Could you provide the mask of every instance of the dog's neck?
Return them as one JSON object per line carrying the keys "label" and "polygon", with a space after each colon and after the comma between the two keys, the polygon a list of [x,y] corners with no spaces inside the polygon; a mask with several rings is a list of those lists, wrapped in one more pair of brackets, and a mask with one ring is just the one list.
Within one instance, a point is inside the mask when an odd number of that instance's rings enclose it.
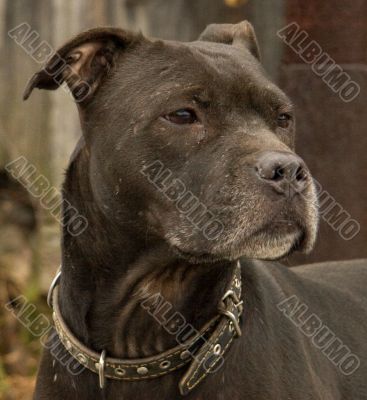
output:
{"label": "dog's neck", "polygon": [[[64,198],[88,220],[88,227],[81,235],[71,236],[68,232],[68,214],[64,215],[63,252],[63,266],[60,293],[60,304],[63,315],[71,330],[87,345],[97,351],[105,349],[110,356],[131,358],[148,356],[161,352],[177,345],[176,337],[165,330],[165,323],[174,313],[178,313],[191,325],[198,330],[217,313],[217,306],[232,276],[235,264],[227,262],[202,264],[191,264],[175,255],[164,241],[147,235],[140,237],[131,224],[116,224],[105,215],[94,200],[90,186],[87,161],[82,151],[69,167],[64,188]],[[160,293],[160,304],[164,306],[155,318],[143,307],[144,303]]]}

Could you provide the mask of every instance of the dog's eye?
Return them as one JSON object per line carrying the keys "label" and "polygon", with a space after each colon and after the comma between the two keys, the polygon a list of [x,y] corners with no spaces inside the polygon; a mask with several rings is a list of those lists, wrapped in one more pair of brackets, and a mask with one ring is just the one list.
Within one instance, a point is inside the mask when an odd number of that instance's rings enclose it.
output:
{"label": "dog's eye", "polygon": [[290,114],[286,113],[280,113],[279,115],[278,113],[277,122],[278,126],[284,128],[288,128],[291,122],[292,118]]}
{"label": "dog's eye", "polygon": [[192,124],[198,121],[197,115],[196,114],[193,110],[187,109],[180,109],[164,116],[164,118],[173,123],[182,125],[183,124]]}

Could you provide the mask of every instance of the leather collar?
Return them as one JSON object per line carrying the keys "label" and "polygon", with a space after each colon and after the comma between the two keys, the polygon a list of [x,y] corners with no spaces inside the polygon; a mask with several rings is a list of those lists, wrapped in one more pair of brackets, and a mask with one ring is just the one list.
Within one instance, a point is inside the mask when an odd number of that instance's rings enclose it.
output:
{"label": "leather collar", "polygon": [[189,364],[188,368],[178,384],[181,395],[186,395],[200,383],[209,373],[213,373],[220,368],[229,349],[234,339],[241,335],[240,318],[243,310],[241,298],[241,269],[240,264],[238,260],[231,281],[218,306],[218,314],[204,325],[197,334],[182,344],[154,356],[136,359],[119,359],[106,356],[106,351],[98,353],[87,347],[77,339],[65,323],[60,311],[58,299],[58,286],[61,270],[56,276],[51,285],[48,298],[49,305],[53,308],[53,318],[56,331],[64,347],[78,362],[91,371],[99,375],[99,388],[104,389],[106,378],[118,380],[133,381],[156,378],[181,368]]}

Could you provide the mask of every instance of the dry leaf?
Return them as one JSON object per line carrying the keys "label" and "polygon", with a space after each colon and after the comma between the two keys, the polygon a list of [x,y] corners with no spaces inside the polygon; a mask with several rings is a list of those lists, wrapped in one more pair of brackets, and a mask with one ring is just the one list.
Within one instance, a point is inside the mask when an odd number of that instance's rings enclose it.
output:
{"label": "dry leaf", "polygon": [[247,3],[248,0],[224,0],[226,5],[230,7],[238,7]]}

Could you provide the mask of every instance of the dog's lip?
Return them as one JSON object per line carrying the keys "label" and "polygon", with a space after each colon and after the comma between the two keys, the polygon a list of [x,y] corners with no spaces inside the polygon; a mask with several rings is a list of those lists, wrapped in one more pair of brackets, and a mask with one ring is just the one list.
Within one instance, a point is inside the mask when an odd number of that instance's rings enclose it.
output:
{"label": "dog's lip", "polygon": [[279,258],[283,258],[287,256],[295,251],[303,251],[303,249],[307,248],[307,239],[308,235],[306,227],[299,221],[295,219],[289,218],[279,219],[279,217],[276,217],[261,227],[255,232],[250,236],[256,236],[262,233],[264,233],[270,236],[275,235],[281,235],[294,234],[294,242],[287,254],[285,254]]}
{"label": "dog's lip", "polygon": [[303,251],[307,246],[307,238],[308,236],[306,227],[296,221],[276,221],[273,225],[281,227],[283,223],[287,233],[299,233],[295,237],[294,243],[293,244],[286,255],[282,256],[282,258],[286,257],[296,251]]}
{"label": "dog's lip", "polygon": [[297,221],[288,219],[280,220],[277,219],[272,221],[268,224],[261,230],[266,231],[267,231],[271,233],[273,230],[275,234],[276,233],[281,230],[281,234],[289,234],[293,233],[302,232],[304,231],[304,229]]}
{"label": "dog's lip", "polygon": [[222,260],[223,258],[210,253],[189,252],[189,251],[182,250],[181,248],[176,245],[171,246],[171,247],[176,255],[177,254],[180,258],[182,258],[194,264],[205,263],[205,264],[210,263],[216,262]]}
{"label": "dog's lip", "polygon": [[[256,237],[264,234],[270,236],[276,236],[280,237],[293,236],[294,240],[287,253],[278,258],[281,259],[296,251],[303,251],[307,252],[308,244],[308,238],[309,234],[306,226],[302,220],[302,218],[295,213],[291,212],[287,215],[281,213],[276,215],[271,218],[265,223],[260,226],[252,233],[243,237],[244,240],[248,240],[252,237]],[[202,263],[210,263],[228,259],[228,254],[226,251],[212,252],[202,252],[189,249],[184,249],[177,245],[171,243],[170,246],[175,254],[184,259],[195,264]]]}
{"label": "dog's lip", "polygon": [[299,233],[299,237],[305,233],[305,228],[300,222],[295,219],[280,219],[276,218],[273,219],[258,230],[257,233],[264,232],[270,235],[273,233],[276,234],[286,234]]}
{"label": "dog's lip", "polygon": [[294,233],[297,231],[304,231],[304,226],[297,219],[292,217],[284,218],[279,218],[279,216],[275,216],[260,226],[253,232],[248,236],[256,236],[262,233],[271,235],[275,231],[281,230],[284,234],[290,233]]}

